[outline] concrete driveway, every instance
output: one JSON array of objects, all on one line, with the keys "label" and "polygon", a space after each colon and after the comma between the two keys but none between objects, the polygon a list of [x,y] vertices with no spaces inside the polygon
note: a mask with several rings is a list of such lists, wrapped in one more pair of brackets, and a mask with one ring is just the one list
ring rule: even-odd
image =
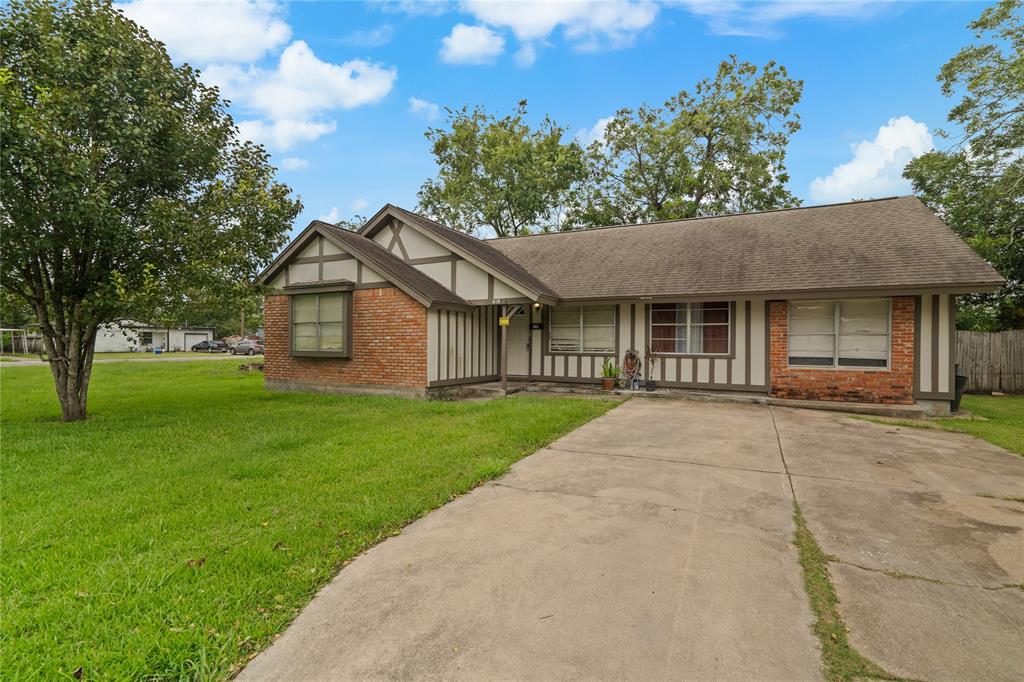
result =
[{"label": "concrete driveway", "polygon": [[793,491],[822,549],[838,558],[831,566],[853,645],[892,673],[921,679],[1010,679],[1024,667],[1024,590],[1024,504],[977,495],[1016,497],[1024,490],[1024,459],[964,436],[860,422],[835,414],[749,405],[634,399],[515,465],[510,474],[446,505],[359,557],[315,598],[285,633],[242,672],[240,679],[712,679],[809,680],[821,678],[821,660],[793,538]]}]

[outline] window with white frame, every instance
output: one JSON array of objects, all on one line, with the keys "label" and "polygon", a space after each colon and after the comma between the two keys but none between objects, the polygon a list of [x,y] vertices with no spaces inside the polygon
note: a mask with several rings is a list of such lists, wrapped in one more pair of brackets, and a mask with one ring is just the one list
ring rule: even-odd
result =
[{"label": "window with white frame", "polygon": [[554,308],[550,310],[548,352],[575,353],[615,353],[615,306],[576,306]]},{"label": "window with white frame", "polygon": [[888,368],[890,343],[890,299],[871,299],[866,300],[790,301],[789,306],[789,364],[793,366],[832,367]]},{"label": "window with white frame", "polygon": [[349,293],[321,293],[299,294],[291,296],[291,354],[319,354],[344,355],[348,353],[348,329]]},{"label": "window with white frame", "polygon": [[654,354],[715,355],[727,355],[730,351],[730,326],[731,309],[728,301],[717,302],[663,303],[651,305],[650,329],[651,349]]}]

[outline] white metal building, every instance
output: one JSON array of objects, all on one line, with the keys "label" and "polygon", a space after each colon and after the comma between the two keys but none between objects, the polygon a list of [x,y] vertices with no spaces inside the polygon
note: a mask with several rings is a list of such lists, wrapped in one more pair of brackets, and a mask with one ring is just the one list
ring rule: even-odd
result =
[{"label": "white metal building", "polygon": [[95,352],[142,352],[160,348],[166,351],[187,351],[195,344],[205,340],[214,340],[214,328],[172,328],[156,326],[134,320],[124,319],[101,326],[97,334],[95,345]]}]

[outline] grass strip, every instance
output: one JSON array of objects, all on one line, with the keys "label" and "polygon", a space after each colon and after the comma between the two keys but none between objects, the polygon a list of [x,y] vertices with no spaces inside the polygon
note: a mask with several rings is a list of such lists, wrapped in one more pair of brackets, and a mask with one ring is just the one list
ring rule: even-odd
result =
[{"label": "grass strip", "polygon": [[845,624],[838,610],[838,600],[827,565],[833,558],[823,552],[807,526],[798,503],[794,501],[795,543],[798,549],[800,563],[803,570],[804,585],[815,620],[813,629],[821,644],[824,677],[830,681],[846,681],[867,678],[889,680],[905,680],[890,673],[863,655],[849,643]]}]

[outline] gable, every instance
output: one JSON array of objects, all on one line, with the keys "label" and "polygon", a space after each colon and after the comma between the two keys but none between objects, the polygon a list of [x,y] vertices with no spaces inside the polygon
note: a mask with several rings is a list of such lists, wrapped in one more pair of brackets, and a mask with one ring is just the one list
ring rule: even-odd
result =
[{"label": "gable", "polygon": [[360,285],[377,285],[382,286],[390,284],[386,277],[351,253],[319,234],[314,233],[303,238],[300,234],[300,240],[291,248],[293,252],[277,265],[279,270],[268,283],[271,288],[278,289],[297,284],[314,284],[322,282],[336,282],[343,280]]},{"label": "gable", "polygon": [[390,218],[364,232],[365,236],[466,300],[477,303],[530,300],[530,296],[510,280],[486,270],[479,264],[452,250],[449,246],[432,234],[413,224],[396,218]]}]

